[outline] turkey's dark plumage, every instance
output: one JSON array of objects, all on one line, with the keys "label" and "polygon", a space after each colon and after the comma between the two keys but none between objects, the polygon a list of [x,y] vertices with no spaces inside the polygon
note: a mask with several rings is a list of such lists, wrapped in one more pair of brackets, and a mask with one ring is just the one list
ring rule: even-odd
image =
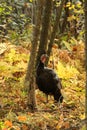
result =
[{"label": "turkey's dark plumage", "polygon": [[44,93],[48,95],[53,95],[55,100],[58,101],[62,102],[63,101],[63,97],[61,93],[61,88],[62,86],[60,80],[57,75],[54,71],[55,70],[45,67],[44,66],[45,59],[43,58],[46,58],[46,55],[42,55],[40,61],[40,62],[37,68],[36,83],[39,89],[40,90]]}]

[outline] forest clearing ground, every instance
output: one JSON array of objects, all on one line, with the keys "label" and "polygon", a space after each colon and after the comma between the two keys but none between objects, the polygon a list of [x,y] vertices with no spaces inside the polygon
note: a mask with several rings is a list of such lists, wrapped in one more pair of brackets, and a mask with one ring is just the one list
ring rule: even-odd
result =
[{"label": "forest clearing ground", "polygon": [[[57,130],[61,128],[69,128],[70,126],[74,126],[78,124],[81,120],[85,118],[84,114],[85,112],[85,74],[83,65],[84,63],[84,50],[83,43],[81,43],[78,50],[78,46],[75,47],[77,48],[73,48],[73,55],[68,54],[68,51],[64,50],[58,51],[58,48],[53,47],[53,51],[55,51],[56,52],[54,56],[55,64],[55,68],[62,80],[63,87],[64,101],[63,103],[59,105],[54,103],[53,97],[49,97],[49,102],[45,103],[46,99],[45,95],[37,89],[36,90],[36,95],[38,110],[38,112],[32,113],[28,112],[26,103],[27,101],[27,93],[24,89],[24,88],[23,84],[27,66],[28,60],[29,55],[28,57],[29,52],[28,50],[21,47],[15,47],[11,45],[10,44],[11,48],[10,48],[0,55],[0,107],[0,126],[2,130],[5,130],[2,128],[9,128],[8,130],[12,129],[13,130],[21,130],[19,129],[26,130]],[[49,64],[50,67],[52,67],[52,64]],[[57,60],[60,59],[60,61]]]}]

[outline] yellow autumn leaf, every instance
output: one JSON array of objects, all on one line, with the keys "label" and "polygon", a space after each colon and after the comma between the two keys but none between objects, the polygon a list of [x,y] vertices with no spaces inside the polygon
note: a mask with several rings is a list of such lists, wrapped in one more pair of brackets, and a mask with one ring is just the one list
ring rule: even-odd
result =
[{"label": "yellow autumn leaf", "polygon": [[73,15],[69,17],[67,17],[69,18],[66,20],[71,21],[77,18]]},{"label": "yellow autumn leaf", "polygon": [[75,7],[74,3],[72,6],[72,9],[76,8]]},{"label": "yellow autumn leaf", "polygon": [[85,114],[81,114],[80,117],[80,119],[85,119]]},{"label": "yellow autumn leaf", "polygon": [[71,6],[71,2],[67,2],[66,7],[70,7]]},{"label": "yellow autumn leaf", "polygon": [[48,120],[50,117],[51,119],[51,115],[49,114],[45,114],[47,115],[43,115],[44,118]]},{"label": "yellow autumn leaf", "polygon": [[80,8],[81,8],[81,4],[82,4],[79,0],[76,4],[77,7]]},{"label": "yellow autumn leaf", "polygon": [[31,2],[33,2],[33,0],[28,0]]}]

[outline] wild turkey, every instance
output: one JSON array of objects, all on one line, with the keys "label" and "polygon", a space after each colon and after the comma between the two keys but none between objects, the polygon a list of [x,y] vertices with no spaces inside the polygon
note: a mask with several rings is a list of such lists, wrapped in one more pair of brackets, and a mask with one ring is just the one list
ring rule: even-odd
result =
[{"label": "wild turkey", "polygon": [[53,95],[55,101],[56,100],[58,103],[59,101],[62,102],[63,101],[63,97],[61,91],[62,85],[60,80],[54,70],[47,67],[45,67],[44,63],[45,63],[47,56],[46,54],[42,54],[40,60],[40,61],[37,68],[36,73],[36,83],[39,89],[40,90],[48,96],[49,95]]}]

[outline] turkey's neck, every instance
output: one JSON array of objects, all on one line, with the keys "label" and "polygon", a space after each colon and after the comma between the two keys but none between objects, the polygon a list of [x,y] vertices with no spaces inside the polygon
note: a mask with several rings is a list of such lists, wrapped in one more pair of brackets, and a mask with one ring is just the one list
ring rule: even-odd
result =
[{"label": "turkey's neck", "polygon": [[41,59],[40,62],[38,66],[39,68],[44,69],[44,63],[42,63]]},{"label": "turkey's neck", "polygon": [[44,67],[44,63],[42,63],[41,60],[37,68],[37,75],[41,75],[39,74],[43,71]]}]

